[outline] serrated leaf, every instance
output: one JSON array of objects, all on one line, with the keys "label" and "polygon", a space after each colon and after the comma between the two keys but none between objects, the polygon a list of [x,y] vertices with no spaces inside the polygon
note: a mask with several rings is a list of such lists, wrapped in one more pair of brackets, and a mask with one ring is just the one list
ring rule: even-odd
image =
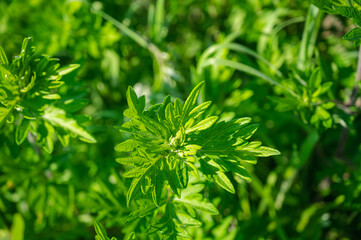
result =
[{"label": "serrated leaf", "polygon": [[148,173],[154,166],[151,164],[147,165],[149,166],[145,166],[142,168],[138,168],[140,173],[138,177],[133,179],[133,180],[130,187],[129,187],[126,198],[128,208],[134,194],[141,191],[141,189],[140,189],[142,185],[146,179],[144,178],[148,178],[147,181],[150,177],[148,174]]},{"label": "serrated leaf", "polygon": [[177,217],[180,222],[182,222],[182,224],[189,226],[194,226],[198,227],[202,226],[202,222],[199,221],[193,218],[187,214],[179,212],[177,212]]},{"label": "serrated leaf", "polygon": [[119,144],[115,147],[115,151],[120,152],[131,152],[136,148],[139,146],[139,142],[136,141],[132,139],[129,139]]},{"label": "serrated leaf", "polygon": [[166,137],[167,135],[167,131],[168,129],[164,126],[153,119],[143,115],[140,119],[140,122],[144,124],[144,125],[153,135],[157,136],[161,135],[160,136]]},{"label": "serrated leaf", "polygon": [[131,165],[131,166],[142,163],[147,161],[147,159],[136,156],[129,156],[131,157],[126,157],[116,158],[116,162],[117,162],[124,165]]},{"label": "serrated leaf", "polygon": [[344,35],[344,39],[352,41],[361,39],[361,28],[357,28],[359,27],[355,28],[351,30]]},{"label": "serrated leaf", "polygon": [[356,8],[347,6],[339,6],[333,5],[334,9],[340,14],[346,17],[351,18],[358,18],[360,17],[360,13],[359,12]]},{"label": "serrated leaf", "polygon": [[133,194],[136,188],[137,186],[138,188],[138,184],[142,179],[142,175],[145,173],[142,174],[138,177],[133,179],[131,185],[128,190],[127,195],[126,202],[127,200],[127,206],[129,207],[130,202],[131,202]]},{"label": "serrated leaf", "polygon": [[246,140],[250,138],[257,130],[259,128],[259,124],[251,124],[253,125],[246,126],[242,128],[236,133],[237,137],[241,138],[242,140]]},{"label": "serrated leaf", "polygon": [[173,238],[169,238],[171,239],[175,239],[174,238],[177,240],[180,239],[177,237],[180,237],[184,239],[192,239],[192,236],[186,231],[187,230],[182,228],[178,226],[176,228],[176,235],[178,235]]},{"label": "serrated leaf", "polygon": [[155,209],[159,208],[158,207],[148,201],[138,201],[138,208],[137,208],[130,213],[125,219],[126,224],[127,223],[130,222],[134,220],[137,220],[144,217],[149,215],[153,213]]},{"label": "serrated leaf", "polygon": [[198,210],[207,213],[214,215],[218,215],[219,213],[216,207],[212,204],[208,202],[200,201],[196,199],[191,199],[185,198],[187,199],[180,198],[182,199],[176,198],[175,197],[175,201],[184,203],[185,204],[189,205]]},{"label": "serrated leaf", "polygon": [[68,118],[66,115],[65,111],[61,109],[53,107],[48,107],[45,111],[43,116],[42,117],[56,126],[61,127],[62,127],[77,135],[81,137],[81,140],[86,141],[90,143],[96,143],[96,141],[93,136],[92,136],[79,125],[78,124],[73,118]]},{"label": "serrated leaf", "polygon": [[142,173],[142,171],[140,167],[136,167],[129,169],[123,173],[123,177],[128,178],[132,178],[139,177]]},{"label": "serrated leaf", "polygon": [[330,0],[311,0],[311,3],[324,11],[326,11],[328,13],[333,14],[337,14],[337,11],[333,8],[332,3]]}]

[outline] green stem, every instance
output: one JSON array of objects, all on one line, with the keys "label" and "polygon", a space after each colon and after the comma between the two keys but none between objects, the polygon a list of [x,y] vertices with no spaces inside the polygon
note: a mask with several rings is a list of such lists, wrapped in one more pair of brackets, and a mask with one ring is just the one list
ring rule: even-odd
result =
[{"label": "green stem", "polygon": [[318,8],[311,4],[308,13],[303,33],[302,38],[300,49],[298,57],[297,67],[302,71],[306,71],[307,69],[307,64],[311,58],[314,51],[314,49],[321,22],[323,15],[323,14]]},{"label": "green stem", "polygon": [[93,12],[99,15],[104,19],[110,22],[123,33],[139,45],[144,48],[148,50],[151,54],[153,58],[154,62],[155,76],[154,83],[154,87],[155,91],[159,91],[162,85],[163,74],[164,70],[165,64],[162,51],[158,47],[143,36],[134,31],[103,11],[92,8],[91,9]]}]

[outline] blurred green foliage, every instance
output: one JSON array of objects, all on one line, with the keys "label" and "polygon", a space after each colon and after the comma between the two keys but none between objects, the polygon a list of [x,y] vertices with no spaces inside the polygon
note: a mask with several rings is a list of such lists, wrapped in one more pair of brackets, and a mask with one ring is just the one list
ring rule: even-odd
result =
[{"label": "blurred green foliage", "polygon": [[[149,208],[154,206],[151,200],[139,200],[127,207],[126,195],[132,180],[122,177],[128,167],[118,164],[115,159],[126,156],[113,150],[115,146],[131,136],[114,128],[129,120],[122,115],[127,106],[126,93],[128,86],[132,86],[137,95],[146,97],[145,108],[161,102],[167,95],[184,100],[199,82],[206,82],[198,102],[214,102],[209,111],[223,121],[249,116],[261,126],[252,138],[279,150],[281,155],[260,160],[256,165],[244,165],[253,181],[248,182],[230,171],[224,173],[235,188],[233,195],[214,182],[190,178],[189,186],[217,208],[219,215],[198,211],[194,211],[196,218],[186,229],[194,239],[358,239],[361,231],[361,159],[360,82],[357,76],[358,46],[358,35],[359,1],[244,0],[176,1],[154,0],[117,1],[50,0],[2,0],[0,4],[0,45],[4,51],[0,51],[0,117],[2,125],[0,129],[0,239],[8,240],[35,239],[95,239],[108,239],[102,223],[110,236],[120,239],[158,239],[159,234],[153,237],[144,228],[149,222]],[[39,89],[50,75],[62,83],[55,89]],[[21,53],[23,39],[31,36],[37,49],[25,47]],[[40,61],[48,61],[48,75],[43,76],[38,68]],[[18,106],[12,110],[12,116],[3,113],[12,107],[12,99],[16,99]],[[171,212],[167,204],[157,210],[160,215]],[[8,84],[4,71],[10,71],[15,80]],[[70,64],[72,72],[62,75],[61,68]],[[20,91],[33,82],[34,86],[29,93]],[[64,124],[74,126],[63,131]]]}]

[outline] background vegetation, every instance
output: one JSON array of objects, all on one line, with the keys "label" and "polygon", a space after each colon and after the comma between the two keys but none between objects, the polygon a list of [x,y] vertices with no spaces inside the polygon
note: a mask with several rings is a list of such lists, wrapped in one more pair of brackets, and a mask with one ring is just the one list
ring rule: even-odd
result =
[{"label": "background vegetation", "polygon": [[[231,177],[236,193],[231,194],[212,182],[205,182],[203,195],[218,208],[219,215],[199,214],[197,219],[202,222],[202,227],[187,229],[194,239],[358,239],[361,232],[361,136],[359,78],[357,73],[358,43],[343,39],[344,34],[357,24],[356,18],[344,12],[332,15],[321,11],[308,1],[294,0],[211,0],[207,1],[123,0],[110,1],[52,0],[2,0],[0,4],[0,43],[10,63],[15,56],[22,56],[21,48],[24,37],[32,37],[39,58],[50,59],[43,54],[59,59],[62,68],[49,66],[46,77],[60,76],[63,83],[58,86],[59,96],[49,96],[40,101],[29,117],[44,116],[53,121],[55,127],[43,127],[42,121],[30,126],[30,134],[22,136],[18,129],[27,115],[25,111],[0,121],[0,239],[28,240],[37,239],[93,239],[95,234],[93,226],[95,220],[100,221],[111,235],[124,240],[134,230],[137,239],[150,239],[142,224],[146,218],[128,216],[138,205],[127,207],[126,194],[131,182],[122,175],[127,168],[114,160],[123,154],[114,151],[115,146],[130,137],[113,127],[128,121],[122,114],[127,107],[126,94],[128,86],[132,86],[138,95],[146,95],[146,107],[160,102],[168,95],[185,100],[195,85],[205,81],[199,102],[212,101],[212,111],[223,120],[245,117],[250,117],[261,126],[252,138],[280,151],[282,155],[260,159],[257,164],[245,166],[253,179],[250,183],[238,177]],[[40,95],[51,95],[54,91],[41,89],[22,99],[18,107],[24,109]],[[67,133],[63,133],[56,119],[66,114],[58,109],[66,109]],[[56,108],[45,112],[42,107],[55,102]],[[337,6],[346,7],[351,1],[333,1]],[[19,68],[14,67],[19,73],[29,65],[22,61]],[[359,1],[353,1],[355,12],[360,10]],[[34,63],[31,67],[41,75],[41,68]],[[1,105],[6,106],[4,94],[0,92]],[[49,136],[50,131],[57,132],[58,137]],[[5,73],[0,82],[4,86]],[[33,50],[22,47],[27,53]]]}]

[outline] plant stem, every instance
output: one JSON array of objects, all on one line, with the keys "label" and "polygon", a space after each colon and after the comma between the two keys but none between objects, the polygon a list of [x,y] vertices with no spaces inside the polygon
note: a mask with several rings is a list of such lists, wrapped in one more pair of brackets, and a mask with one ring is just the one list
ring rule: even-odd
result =
[{"label": "plant stem", "polygon": [[309,66],[309,64],[308,63],[314,52],[315,42],[316,44],[317,37],[323,16],[323,13],[315,6],[311,4],[309,8],[303,33],[302,38],[301,44],[298,57],[297,67],[302,71],[306,71]]},{"label": "plant stem", "polygon": [[153,43],[144,36],[129,28],[125,25],[106,13],[102,11],[97,9],[91,8],[94,13],[100,15],[102,18],[111,23],[117,28],[125,35],[127,36],[135,42],[140,46],[148,50],[151,54],[154,61],[154,70],[155,74],[154,79],[154,90],[159,91],[162,87],[162,83],[165,64],[163,57],[163,52]]}]

